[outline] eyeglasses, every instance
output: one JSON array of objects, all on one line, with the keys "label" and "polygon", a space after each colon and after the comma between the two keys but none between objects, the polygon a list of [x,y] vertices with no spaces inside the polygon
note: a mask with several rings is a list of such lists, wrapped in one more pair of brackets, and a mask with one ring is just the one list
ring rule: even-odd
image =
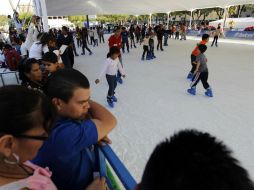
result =
[{"label": "eyeglasses", "polygon": [[29,139],[36,140],[44,141],[48,139],[48,137],[42,136],[36,136],[22,135],[13,135],[17,138]]}]

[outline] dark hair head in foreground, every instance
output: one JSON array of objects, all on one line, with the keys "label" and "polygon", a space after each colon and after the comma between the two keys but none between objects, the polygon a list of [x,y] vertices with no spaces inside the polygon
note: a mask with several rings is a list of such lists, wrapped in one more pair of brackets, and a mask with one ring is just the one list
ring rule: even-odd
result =
[{"label": "dark hair head in foreground", "polygon": [[138,190],[254,190],[254,186],[249,177],[247,172],[232,155],[231,151],[221,142],[207,133],[199,132],[195,130],[185,130],[174,135],[157,146],[151,156],[146,166],[140,185],[138,186]]},{"label": "dark hair head in foreground", "polygon": [[62,100],[67,103],[71,98],[72,97],[75,90],[79,88],[87,89],[91,88],[88,80],[85,75],[84,75],[80,72],[74,69],[60,69],[62,70],[58,70],[50,76],[48,80],[45,85],[44,91],[47,96],[52,99],[54,98],[58,98]]},{"label": "dark hair head in foreground", "polygon": [[0,136],[5,134],[9,134],[15,136],[19,136],[32,129],[41,126],[46,130],[44,131],[50,132],[52,124],[55,118],[55,110],[49,99],[43,94],[38,91],[15,85],[0,87],[0,119],[1,123],[0,128]]}]

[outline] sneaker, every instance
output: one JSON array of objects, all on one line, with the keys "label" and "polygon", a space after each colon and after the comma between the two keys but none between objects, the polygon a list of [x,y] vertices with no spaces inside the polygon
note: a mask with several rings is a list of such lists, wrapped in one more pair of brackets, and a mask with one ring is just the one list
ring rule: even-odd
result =
[{"label": "sneaker", "polygon": [[189,89],[188,88],[187,92],[192,95],[196,95],[196,89],[197,88],[193,87]]},{"label": "sneaker", "polygon": [[85,53],[81,53],[81,55],[85,55]]},{"label": "sneaker", "polygon": [[142,57],[141,60],[144,61],[144,57]]},{"label": "sneaker", "polygon": [[117,102],[117,99],[113,94],[112,98],[113,102]]},{"label": "sneaker", "polygon": [[75,54],[75,56],[79,56],[79,54]]},{"label": "sneaker", "polygon": [[209,87],[205,93],[205,95],[209,97],[213,97],[212,89],[210,88]]},{"label": "sneaker", "polygon": [[90,52],[89,51],[89,55],[92,55],[94,53]]}]

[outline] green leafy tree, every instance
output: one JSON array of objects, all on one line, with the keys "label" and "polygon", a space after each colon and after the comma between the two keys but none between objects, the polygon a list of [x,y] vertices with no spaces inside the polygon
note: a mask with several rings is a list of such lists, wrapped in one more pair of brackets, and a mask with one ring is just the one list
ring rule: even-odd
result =
[{"label": "green leafy tree", "polygon": [[2,27],[6,25],[8,21],[8,20],[7,16],[3,15],[0,15],[0,26],[2,26]]},{"label": "green leafy tree", "polygon": [[31,12],[21,12],[19,13],[19,17],[21,20],[25,20],[24,25],[25,28],[27,28],[31,20],[33,13]]},{"label": "green leafy tree", "polygon": [[214,10],[219,18],[220,19],[222,19],[224,14],[224,9],[222,8],[214,8]]}]

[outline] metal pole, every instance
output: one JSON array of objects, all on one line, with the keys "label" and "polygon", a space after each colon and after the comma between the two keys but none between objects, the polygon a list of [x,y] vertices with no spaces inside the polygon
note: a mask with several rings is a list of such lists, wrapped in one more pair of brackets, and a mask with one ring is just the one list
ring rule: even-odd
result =
[{"label": "metal pole", "polygon": [[167,29],[169,29],[169,20],[170,12],[168,12],[167,15]]},{"label": "metal pole", "polygon": [[140,15],[136,15],[137,19],[137,26],[139,24],[138,21],[138,16]]},{"label": "metal pole", "polygon": [[228,8],[230,7],[225,7],[224,10],[224,18],[223,31],[226,26],[226,18],[227,20]]},{"label": "metal pole", "polygon": [[87,24],[87,28],[89,28],[89,15],[86,15]]},{"label": "metal pole", "polygon": [[192,27],[192,22],[193,10],[191,10],[190,23],[189,27],[190,25],[190,30],[192,28],[191,25]]},{"label": "metal pole", "polygon": [[46,4],[45,0],[41,0],[40,2],[41,2],[42,18],[43,22],[43,26],[44,32],[48,32],[49,30],[48,22],[48,18]]},{"label": "metal pole", "polygon": [[149,17],[149,25],[152,26],[152,14],[150,12]]}]

